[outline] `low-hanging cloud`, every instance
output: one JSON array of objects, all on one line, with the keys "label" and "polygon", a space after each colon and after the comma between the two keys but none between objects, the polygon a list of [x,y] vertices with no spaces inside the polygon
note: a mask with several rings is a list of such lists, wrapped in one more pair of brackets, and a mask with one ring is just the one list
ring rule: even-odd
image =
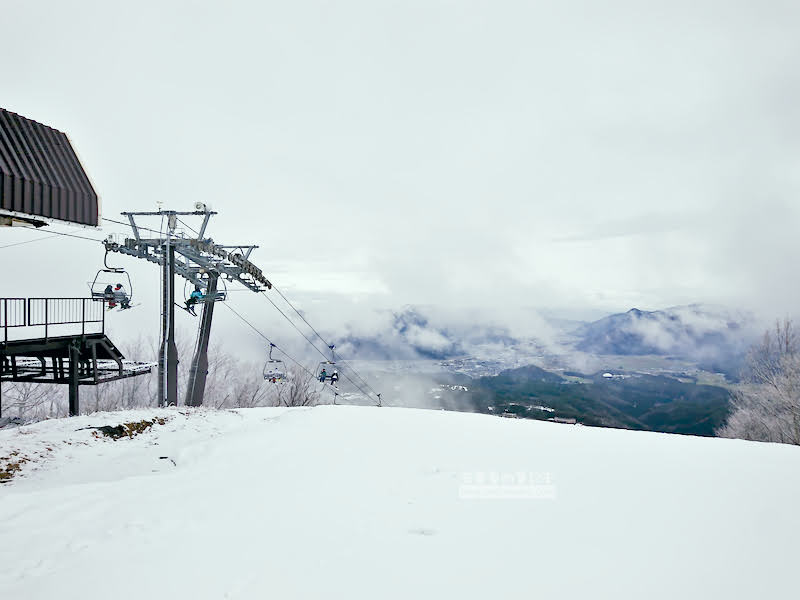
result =
[{"label": "low-hanging cloud", "polygon": [[[800,9],[795,2],[733,3],[716,0],[649,5],[631,0],[520,3],[440,2],[374,3],[369,1],[276,3],[233,0],[226,4],[141,1],[135,11],[111,3],[59,2],[44,11],[38,3],[15,2],[4,8],[6,57],[3,79],[3,107],[68,131],[103,199],[104,215],[117,219],[122,210],[188,209],[199,199],[219,210],[208,231],[218,243],[260,245],[252,259],[329,330],[344,336],[352,313],[372,324],[374,309],[431,304],[459,314],[470,309],[519,318],[515,326],[547,337],[547,326],[524,314],[528,306],[570,313],[713,302],[782,314],[793,307],[800,290],[793,273],[800,242],[796,157],[800,153],[797,57],[800,53]],[[17,247],[20,260],[4,262],[9,295],[83,292],[103,258],[100,244],[58,239]],[[158,275],[154,266],[118,261],[135,272],[137,297],[157,313]],[[32,234],[3,232],[3,242],[14,243]]]}]

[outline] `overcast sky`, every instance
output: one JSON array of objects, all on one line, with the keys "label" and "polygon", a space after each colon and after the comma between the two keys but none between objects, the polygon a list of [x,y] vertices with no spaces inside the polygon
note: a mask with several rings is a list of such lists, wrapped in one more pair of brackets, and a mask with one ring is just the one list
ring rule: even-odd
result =
[{"label": "overcast sky", "polygon": [[[0,0],[3,28],[0,106],[68,132],[103,199],[103,215],[116,219],[121,210],[188,209],[200,199],[219,211],[209,232],[218,242],[260,244],[252,259],[283,288],[322,315],[344,305],[396,307],[409,303],[490,308],[540,306],[569,311],[651,309],[693,302],[712,302],[782,313],[797,304],[800,245],[800,5],[795,1],[436,1],[280,2],[72,1]],[[57,239],[16,247],[32,260],[9,266],[9,250],[0,250],[4,266],[3,295],[21,295],[46,285],[81,294],[103,255],[88,242]],[[135,265],[140,297],[157,313],[157,273],[150,265]],[[0,230],[0,245],[41,235]]]}]

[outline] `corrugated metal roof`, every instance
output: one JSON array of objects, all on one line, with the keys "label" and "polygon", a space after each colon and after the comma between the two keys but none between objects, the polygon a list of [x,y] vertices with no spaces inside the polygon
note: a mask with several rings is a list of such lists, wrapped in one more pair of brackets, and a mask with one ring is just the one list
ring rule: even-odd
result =
[{"label": "corrugated metal roof", "polygon": [[35,217],[42,217],[91,226],[99,226],[99,208],[97,195],[65,133],[0,108],[0,211]]}]

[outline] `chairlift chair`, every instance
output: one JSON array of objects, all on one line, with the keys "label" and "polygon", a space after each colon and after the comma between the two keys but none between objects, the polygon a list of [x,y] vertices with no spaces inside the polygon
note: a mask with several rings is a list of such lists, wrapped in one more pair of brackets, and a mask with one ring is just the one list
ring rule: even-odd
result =
[{"label": "chairlift chair", "polygon": [[319,363],[315,373],[317,380],[323,383],[331,381],[331,377],[335,371],[338,375],[338,368],[336,364],[334,349],[334,345],[329,345],[332,355],[331,360],[323,361]]},{"label": "chairlift chair", "polygon": [[[199,303],[225,301],[227,297],[227,288],[223,279],[219,278],[217,283],[221,282],[224,289],[220,291],[216,291],[212,296],[204,292],[202,296],[196,300]],[[184,284],[184,301],[187,302],[191,294],[188,288],[190,282],[187,279]]]},{"label": "chairlift chair", "polygon": [[225,292],[215,292],[213,296],[204,293],[202,297],[197,300],[199,303],[203,303],[225,301],[227,296]]},{"label": "chairlift chair", "polygon": [[263,375],[264,379],[273,383],[282,383],[286,378],[286,367],[283,361],[272,358],[272,351],[276,346],[272,343],[270,343],[269,350],[269,354],[263,369]]},{"label": "chairlift chair", "polygon": [[[94,300],[108,303],[111,310],[118,305],[122,310],[131,308],[133,299],[133,288],[131,279],[129,275],[123,268],[111,267],[107,266],[107,252],[104,258],[104,268],[98,270],[92,282],[89,284],[91,296]],[[116,286],[121,286],[121,290],[115,290]],[[107,291],[110,286],[111,290]]]}]

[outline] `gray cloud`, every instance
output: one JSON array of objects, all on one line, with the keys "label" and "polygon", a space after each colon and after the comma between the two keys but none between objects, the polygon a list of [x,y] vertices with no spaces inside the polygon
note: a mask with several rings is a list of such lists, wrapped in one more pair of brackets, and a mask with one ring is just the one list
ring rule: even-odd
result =
[{"label": "gray cloud", "polygon": [[[419,303],[500,310],[531,306],[617,310],[635,306],[650,308],[701,301],[785,311],[800,290],[791,274],[797,251],[800,131],[798,58],[800,11],[794,2],[496,2],[226,2],[139,2],[135,8],[89,0],[53,3],[5,2],[5,43],[2,106],[70,132],[103,197],[105,214],[154,209],[156,200],[180,209],[201,198],[220,212],[210,231],[217,240],[259,243],[255,261],[323,320],[342,323],[351,308]],[[8,279],[37,294],[55,287],[70,294],[83,290],[102,254],[85,242],[58,240],[21,246],[14,252],[49,267],[32,275],[23,264],[4,266]],[[157,275],[149,265],[134,265],[141,295],[156,312]],[[2,234],[2,244],[33,236],[28,232]]]}]

